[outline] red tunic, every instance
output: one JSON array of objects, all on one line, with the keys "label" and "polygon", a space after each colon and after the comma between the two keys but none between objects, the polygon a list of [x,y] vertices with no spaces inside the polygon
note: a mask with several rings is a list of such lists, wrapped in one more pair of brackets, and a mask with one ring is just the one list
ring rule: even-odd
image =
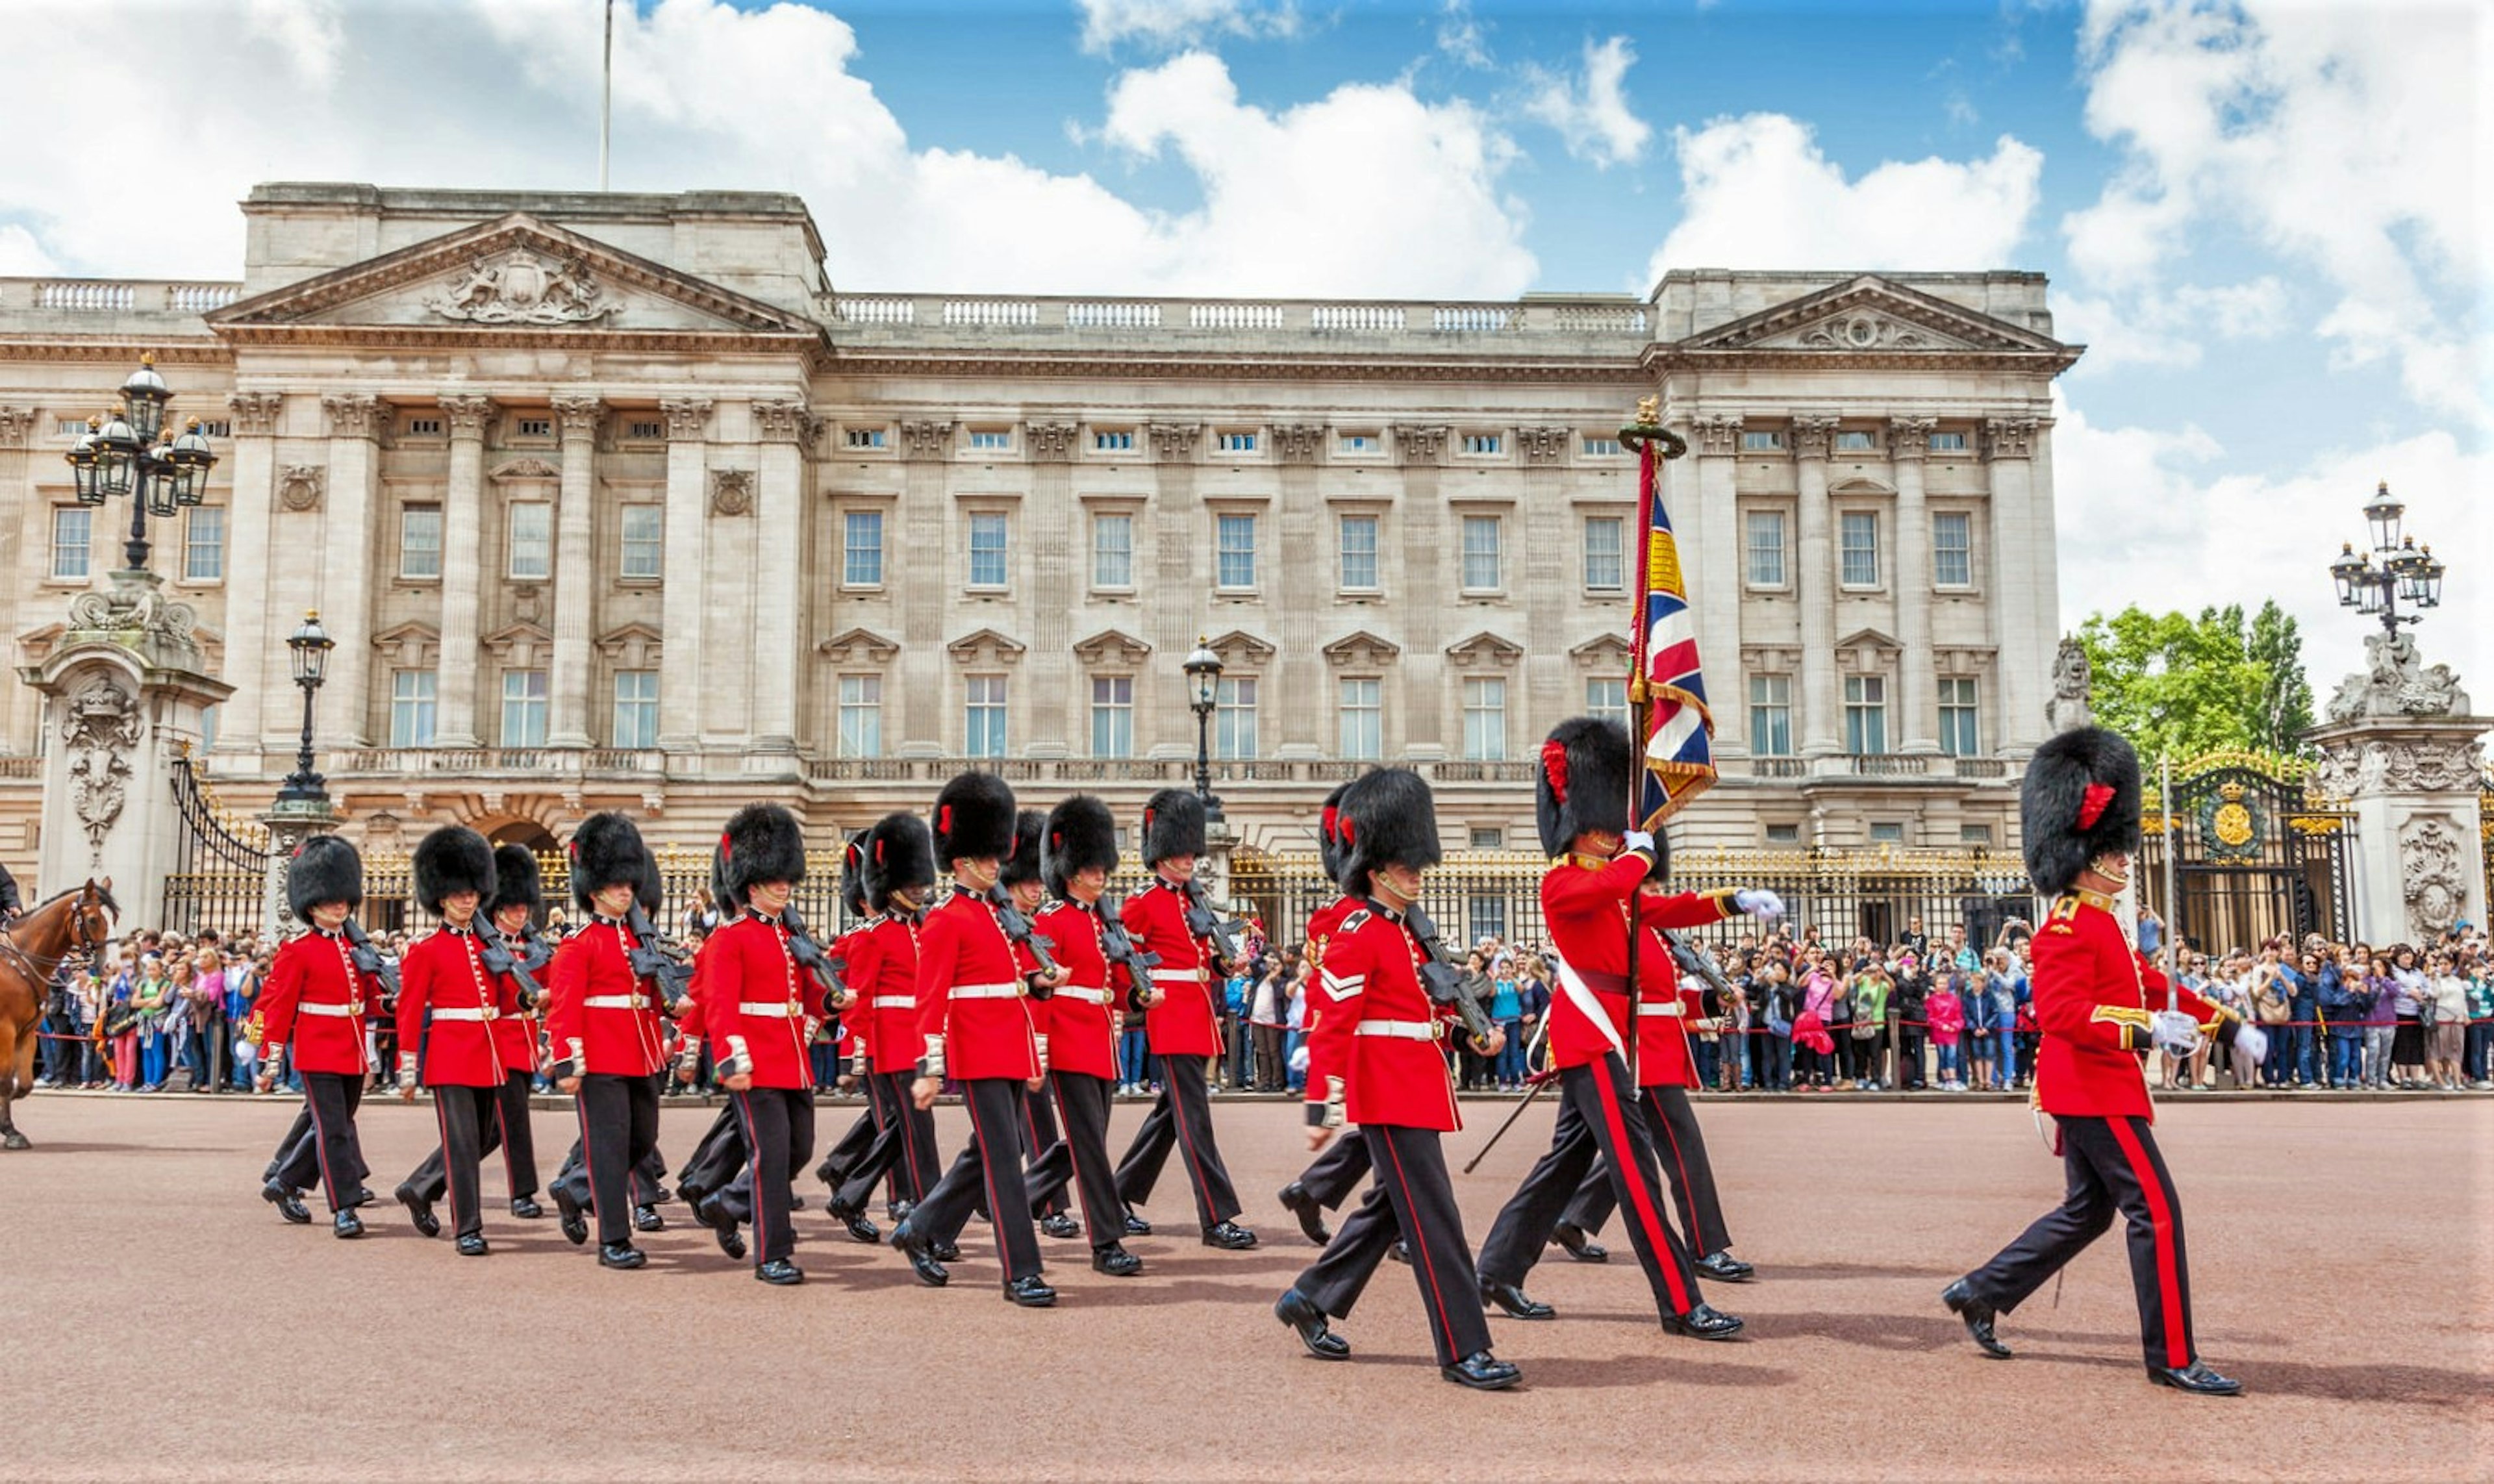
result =
[{"label": "red tunic", "polygon": [[[2032,1005],[2041,1039],[2035,1075],[2035,1099],[2044,1112],[2056,1115],[2154,1118],[2140,1052],[2150,1047],[2149,1015],[2169,1007],[2165,976],[2145,966],[2123,933],[2110,899],[2090,892],[2063,893],[2032,942]],[[2184,989],[2172,988],[2170,1004],[2213,1031],[2231,1013]]]},{"label": "red tunic", "polygon": [[574,1060],[576,1070],[602,1075],[649,1075],[663,1066],[665,1034],[657,1006],[658,994],[654,983],[633,974],[627,954],[633,944],[625,924],[599,917],[561,944],[550,966],[548,1028],[554,1060]]},{"label": "red tunic", "polygon": [[1307,1102],[1322,1107],[1339,1083],[1349,1123],[1450,1131],[1461,1128],[1449,1068],[1439,1044],[1450,1032],[1445,1015],[1426,995],[1417,973],[1423,952],[1400,917],[1363,908],[1345,916],[1329,939],[1317,978],[1316,997],[1323,1012],[1310,1033],[1311,1067],[1326,1069],[1323,1076],[1310,1076]]},{"label": "red tunic", "polygon": [[920,1053],[941,1044],[947,1075],[964,1080],[994,1078],[1027,1079],[1040,1075],[1039,1053],[1020,967],[991,905],[980,897],[957,891],[928,914],[920,931],[916,994]]},{"label": "red tunic", "polygon": [[[1731,891],[1656,896],[1637,891],[1653,862],[1641,852],[1628,852],[1606,862],[1572,855],[1559,860],[1545,875],[1541,895],[1546,929],[1560,961],[1550,1015],[1548,1044],[1553,1067],[1584,1066],[1616,1049],[1624,1053],[1627,1011],[1626,902],[1633,895],[1639,903],[1639,922],[1649,929],[1707,925],[1734,915]],[[1690,1075],[1682,1017],[1694,1004],[1695,992],[1683,996],[1666,948],[1651,930],[1639,948],[1639,1082],[1644,1085],[1689,1085]]]},{"label": "red tunic", "polygon": [[350,946],[343,936],[317,929],[285,943],[276,954],[259,1003],[264,1048],[291,1048],[295,1071],[361,1075],[369,1073],[363,1017],[368,1004],[379,1004],[380,986],[353,967]]},{"label": "red tunic", "polygon": [[[536,1020],[528,1013],[516,975],[498,976],[501,992],[508,996],[502,1003],[512,1007],[494,1021],[492,1027],[498,1052],[506,1073],[533,1073],[537,1066]],[[519,938],[502,937],[500,941],[517,962],[525,957],[527,947]]]},{"label": "red tunic", "polygon": [[1151,974],[1161,1000],[1146,1011],[1146,1032],[1150,1051],[1156,1055],[1218,1056],[1223,1045],[1208,985],[1212,970],[1207,950],[1187,930],[1185,888],[1157,877],[1151,887],[1127,897],[1121,920],[1140,948],[1160,957]]},{"label": "red tunic", "polygon": [[794,1089],[813,1087],[807,1027],[825,1012],[821,988],[797,963],[783,922],[748,912],[710,935],[704,943],[690,998],[699,1024],[685,1033],[709,1035],[715,1059],[731,1053],[730,1037],[742,1037],[756,1087]]},{"label": "red tunic", "polygon": [[916,987],[920,925],[910,919],[887,916],[855,933],[849,946],[847,981],[858,1003],[852,1014],[864,1029],[873,1071],[882,1075],[913,1072],[925,1047],[918,1028]]},{"label": "red tunic", "polygon": [[1317,910],[1310,918],[1306,936],[1311,949],[1309,978],[1302,983],[1302,1032],[1309,1054],[1306,1086],[1322,1088],[1328,1071],[1319,1063],[1315,1031],[1327,997],[1319,990],[1325,949],[1345,919],[1367,904],[1346,893]]},{"label": "red tunic", "polygon": [[1070,977],[1047,1001],[1034,1003],[1034,1010],[1044,1012],[1050,1069],[1112,1079],[1117,1075],[1114,1046],[1115,1019],[1127,997],[1122,989],[1111,987],[1111,972],[1101,942],[1101,924],[1093,907],[1062,899],[1045,906],[1034,921],[1034,931],[1052,940],[1052,956]]},{"label": "red tunic", "polygon": [[400,969],[402,988],[396,1011],[398,1045],[404,1057],[422,1044],[422,1083],[427,1086],[501,1087],[506,1075],[496,1028],[502,1016],[517,1015],[517,994],[482,964],[483,942],[475,933],[444,927],[413,943],[406,952]]}]

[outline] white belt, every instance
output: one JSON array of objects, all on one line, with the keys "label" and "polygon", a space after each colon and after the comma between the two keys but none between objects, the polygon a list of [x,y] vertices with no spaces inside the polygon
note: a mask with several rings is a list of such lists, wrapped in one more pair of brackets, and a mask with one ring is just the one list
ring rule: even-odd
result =
[{"label": "white belt", "polygon": [[1107,989],[1076,986],[1064,986],[1054,990],[1054,997],[1061,999],[1070,999],[1092,1005],[1105,1006],[1110,1003],[1110,993]]},{"label": "white belt", "polygon": [[593,995],[585,997],[582,1002],[584,1009],[604,1010],[638,1010],[647,1008],[650,1002],[647,996],[637,993],[626,995]]},{"label": "white belt", "polygon": [[1641,1016],[1661,1017],[1678,1017],[1684,1015],[1686,1007],[1682,1001],[1675,1001],[1659,1003],[1640,1003],[1637,1014]]},{"label": "white belt", "polygon": [[1021,997],[1023,986],[1018,983],[960,984],[950,987],[949,998],[958,1000],[1006,999]]},{"label": "white belt", "polygon": [[746,1016],[770,1018],[792,1018],[796,1013],[788,1002],[739,1002],[738,1009],[740,1014]]},{"label": "white belt", "polygon": [[298,1015],[346,1018],[356,1018],[361,1015],[363,1007],[359,1004],[302,1003],[297,1006]]},{"label": "white belt", "polygon": [[868,1006],[873,1009],[892,1010],[915,1010],[914,996],[908,995],[879,995],[871,998]]},{"label": "white belt", "polygon": [[450,1021],[480,1022],[490,1021],[498,1017],[496,1011],[482,1007],[464,1008],[435,1008],[431,1014],[435,1022]]},{"label": "white belt", "polygon": [[1151,973],[1152,980],[1157,983],[1161,982],[1193,984],[1199,982],[1199,971],[1195,969],[1163,970],[1155,968]]},{"label": "white belt", "polygon": [[1431,1042],[1438,1040],[1437,1021],[1363,1020],[1355,1026],[1354,1034],[1363,1037],[1378,1037]]}]

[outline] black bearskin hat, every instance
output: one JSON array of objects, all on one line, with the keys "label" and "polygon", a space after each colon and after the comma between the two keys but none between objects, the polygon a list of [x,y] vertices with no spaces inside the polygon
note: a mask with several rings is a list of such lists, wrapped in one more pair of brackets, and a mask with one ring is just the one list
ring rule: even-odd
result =
[{"label": "black bearskin hat", "polygon": [[344,900],[351,911],[360,906],[363,899],[362,866],[359,854],[351,844],[335,834],[318,834],[307,837],[297,848],[288,867],[288,900],[294,917],[309,925],[312,906]]},{"label": "black bearskin hat", "polygon": [[1049,893],[1057,898],[1068,898],[1070,878],[1092,866],[1113,874],[1120,863],[1112,812],[1105,803],[1091,795],[1077,794],[1060,803],[1048,816],[1043,873]]},{"label": "black bearskin hat", "polygon": [[1321,866],[1327,879],[1338,883],[1340,879],[1341,852],[1338,831],[1338,815],[1343,802],[1357,780],[1352,780],[1339,785],[1327,796],[1323,804],[1317,829],[1318,846]]},{"label": "black bearskin hat", "polygon": [[2142,783],[2139,760],[2130,742],[2108,729],[2089,727],[2060,733],[2037,746],[2022,784],[2021,826],[2024,861],[2037,893],[2051,897],[2071,890],[2081,872],[2097,857],[2112,852],[2136,852],[2141,844]]},{"label": "black bearskin hat", "polygon": [[626,884],[645,891],[644,875],[655,876],[655,865],[634,823],[621,812],[607,811],[591,815],[578,826],[566,848],[569,857],[572,895],[579,910],[590,911],[594,893],[612,885]]},{"label": "black bearskin hat", "polygon": [[487,914],[489,918],[513,905],[526,905],[533,916],[543,907],[540,874],[534,852],[520,844],[504,844],[495,848],[493,855],[495,887]]},{"label": "black bearskin hat", "polygon": [[859,831],[849,836],[843,848],[839,889],[840,899],[851,916],[860,917],[867,916],[867,897],[864,875],[865,846],[868,832]]},{"label": "black bearskin hat", "polygon": [[1015,842],[1016,803],[1011,786],[994,774],[973,771],[955,775],[940,791],[935,803],[933,833],[935,858],[938,869],[948,870],[959,859],[993,858],[1001,862],[1010,856]]},{"label": "black bearskin hat", "polygon": [[864,892],[868,910],[875,913],[889,912],[893,892],[903,889],[931,890],[937,877],[931,836],[924,820],[904,812],[890,814],[870,828],[865,838],[862,869]]},{"label": "black bearskin hat", "polygon": [[496,864],[493,847],[479,833],[466,826],[446,826],[431,832],[420,840],[412,853],[411,869],[416,900],[426,913],[441,917],[443,898],[463,891],[476,892],[480,906],[494,896],[496,889]]},{"label": "black bearskin hat", "polygon": [[1148,868],[1173,856],[1201,856],[1205,852],[1206,823],[1202,801],[1189,789],[1163,789],[1153,794],[1145,803],[1142,818],[1142,863]]},{"label": "black bearskin hat", "polygon": [[1590,831],[1621,834],[1630,829],[1629,786],[1633,753],[1626,727],[1615,719],[1579,715],[1555,726],[1541,747],[1536,786],[1536,827],[1545,855],[1564,855],[1577,836]]},{"label": "black bearskin hat", "polygon": [[1370,873],[1379,866],[1397,863],[1420,869],[1436,865],[1442,858],[1432,792],[1423,778],[1407,768],[1384,769],[1364,776],[1345,797],[1336,814],[1341,852],[1341,885],[1348,893],[1364,896],[1371,891]]},{"label": "black bearskin hat", "polygon": [[644,853],[635,890],[635,899],[644,914],[655,924],[661,915],[665,899],[665,883],[659,866],[654,856]]},{"label": "black bearskin hat", "polygon": [[779,804],[764,803],[745,805],[730,818],[723,829],[717,847],[724,899],[741,908],[746,905],[750,889],[758,884],[779,880],[794,885],[806,879],[806,853],[803,830],[793,813]]},{"label": "black bearskin hat", "polygon": [[1022,809],[1017,814],[1013,848],[1000,868],[999,884],[1009,889],[1020,883],[1041,881],[1043,874],[1043,846],[1048,817],[1035,809]]}]

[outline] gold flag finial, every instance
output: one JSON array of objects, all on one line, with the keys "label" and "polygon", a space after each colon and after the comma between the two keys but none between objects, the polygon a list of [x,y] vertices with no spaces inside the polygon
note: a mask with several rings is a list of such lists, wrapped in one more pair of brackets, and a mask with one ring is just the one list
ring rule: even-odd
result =
[{"label": "gold flag finial", "polygon": [[1656,427],[1660,425],[1658,395],[1650,395],[1639,400],[1636,407],[1635,423],[1641,427]]}]

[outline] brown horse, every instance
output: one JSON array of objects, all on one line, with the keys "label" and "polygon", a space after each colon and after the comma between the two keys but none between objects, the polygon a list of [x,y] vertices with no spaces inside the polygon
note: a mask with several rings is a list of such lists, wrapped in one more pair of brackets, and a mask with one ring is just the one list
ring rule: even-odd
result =
[{"label": "brown horse", "polygon": [[30,1144],[11,1120],[12,1102],[29,1095],[43,1006],[61,964],[73,954],[94,954],[109,941],[117,909],[108,880],[89,880],[80,888],[61,893],[0,930],[0,1149],[22,1150]]}]

